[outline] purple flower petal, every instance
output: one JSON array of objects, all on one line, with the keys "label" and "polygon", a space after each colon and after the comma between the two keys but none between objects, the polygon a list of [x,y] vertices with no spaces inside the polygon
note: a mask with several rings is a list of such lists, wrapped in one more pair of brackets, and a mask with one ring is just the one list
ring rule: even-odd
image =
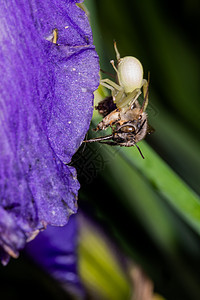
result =
[{"label": "purple flower petal", "polygon": [[[93,109],[93,91],[98,87],[99,79],[98,73],[99,69],[98,58],[92,43],[92,33],[87,19],[84,12],[76,6],[76,0],[54,0],[38,1],[30,0],[22,3],[13,0],[1,2],[0,11],[1,28],[0,51],[1,55],[0,66],[1,79],[0,94],[0,164],[0,246],[9,254],[16,257],[27,241],[48,224],[61,226],[66,224],[70,215],[77,211],[77,195],[79,187],[75,169],[64,164],[69,162],[83,139],[89,127]],[[51,42],[52,34],[55,27],[58,31],[57,45]],[[7,263],[7,257],[0,250],[3,262]]]},{"label": "purple flower petal", "polygon": [[80,298],[84,293],[78,274],[77,267],[77,252],[78,226],[76,217],[72,216],[69,221],[69,223],[61,228],[50,226],[48,226],[46,230],[40,233],[34,240],[27,244],[25,248],[26,252],[43,270],[49,274],[61,284],[63,288],[73,292],[79,295]]}]

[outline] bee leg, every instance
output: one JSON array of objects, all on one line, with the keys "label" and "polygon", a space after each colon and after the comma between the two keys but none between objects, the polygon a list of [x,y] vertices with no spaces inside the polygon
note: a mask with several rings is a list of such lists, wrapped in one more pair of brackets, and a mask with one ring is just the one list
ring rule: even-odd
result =
[{"label": "bee leg", "polygon": [[111,135],[99,137],[94,138],[87,140],[82,141],[85,143],[100,142],[104,141],[105,140],[109,140],[113,138],[113,137],[112,133]]},{"label": "bee leg", "polygon": [[102,144],[104,144],[112,146],[118,146],[120,145],[116,142],[112,141],[98,141]]}]

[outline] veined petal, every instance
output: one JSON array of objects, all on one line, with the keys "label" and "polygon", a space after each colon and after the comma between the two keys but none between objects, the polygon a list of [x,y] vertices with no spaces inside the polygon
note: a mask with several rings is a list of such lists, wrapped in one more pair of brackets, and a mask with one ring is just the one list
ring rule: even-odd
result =
[{"label": "veined petal", "polygon": [[79,237],[78,234],[79,230],[78,228],[77,215],[71,217],[68,224],[60,228],[53,226],[48,226],[47,229],[40,233],[32,242],[28,243],[25,249],[27,255],[31,257],[34,262],[47,273],[57,280],[62,287],[70,292],[70,291],[78,296],[78,299],[84,299],[84,290],[81,283],[78,272],[78,261],[77,246]]},{"label": "veined petal", "polygon": [[[84,12],[76,6],[76,1],[64,0],[57,1],[53,0],[42,1],[30,0],[22,3],[15,0],[8,1],[4,0],[1,4],[0,11],[0,23],[1,27],[0,48],[1,57],[0,64],[1,81],[0,90],[0,135],[1,139],[0,148],[0,219],[0,246],[11,255],[15,257],[28,240],[48,224],[61,226],[66,224],[70,215],[77,211],[77,196],[79,187],[75,169],[65,164],[70,162],[72,156],[78,148],[88,129],[92,115],[93,106],[93,91],[98,87],[99,79],[99,68],[97,55],[92,44],[92,34],[88,21]],[[53,31],[57,29],[58,35],[57,44],[52,43]],[[18,239],[20,243],[14,243]],[[4,264],[7,259],[3,259]]]}]

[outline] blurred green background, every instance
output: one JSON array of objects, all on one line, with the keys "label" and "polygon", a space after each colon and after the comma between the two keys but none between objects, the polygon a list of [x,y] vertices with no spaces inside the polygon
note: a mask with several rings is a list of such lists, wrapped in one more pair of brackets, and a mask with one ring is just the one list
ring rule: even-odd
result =
[{"label": "blurred green background", "polygon": [[[90,295],[90,299],[131,299],[132,282],[127,271],[117,265],[112,258],[121,263],[121,258],[115,258],[114,248],[106,246],[108,237],[131,264],[136,264],[142,268],[153,283],[155,292],[170,300],[200,300],[200,294],[200,178],[200,145],[199,141],[200,125],[199,109],[200,97],[200,42],[199,38],[200,18],[200,0],[169,1],[149,0],[122,1],[118,0],[84,0],[89,13],[96,49],[99,55],[101,68],[114,74],[110,61],[115,58],[112,39],[116,40],[121,57],[128,55],[137,57],[143,64],[145,75],[150,71],[150,90],[148,112],[150,124],[155,128],[155,133],[138,143],[145,157],[144,161],[135,147],[128,149],[96,144],[81,148],[73,159],[76,166],[81,187],[79,198],[80,211],[85,211],[101,228],[103,235],[92,224],[82,226],[79,251],[81,275]],[[68,299],[67,295],[49,278],[22,255],[16,262],[12,260],[6,268],[0,270],[1,283],[5,290],[3,299],[25,299],[26,292],[23,283],[33,291],[32,299],[40,293],[42,297],[50,299]],[[99,122],[100,116],[94,112],[91,129]],[[95,99],[100,99],[107,90],[99,90]],[[94,134],[90,129],[89,136]],[[9,291],[9,285],[14,288]]]},{"label": "blurred green background", "polygon": [[[82,184],[79,202],[80,207],[90,212],[101,224],[123,251],[127,255],[143,268],[154,283],[154,290],[167,299],[200,299],[200,201],[199,197],[200,187],[200,145],[199,141],[200,123],[199,111],[200,105],[200,61],[199,57],[200,49],[199,30],[200,16],[199,1],[195,0],[176,1],[140,0],[133,1],[105,0],[85,0],[85,4],[89,11],[96,49],[99,55],[101,68],[115,74],[109,61],[116,58],[112,40],[116,40],[121,57],[128,55],[136,56],[142,63],[145,71],[145,79],[150,70],[150,90],[148,111],[150,124],[155,128],[155,133],[139,143],[141,149],[145,157],[143,161],[136,148],[128,149],[97,145],[89,145],[78,154],[84,159],[78,160],[79,178]],[[95,112],[91,127],[92,129],[99,121],[99,116]],[[108,77],[102,73],[103,78]]]}]

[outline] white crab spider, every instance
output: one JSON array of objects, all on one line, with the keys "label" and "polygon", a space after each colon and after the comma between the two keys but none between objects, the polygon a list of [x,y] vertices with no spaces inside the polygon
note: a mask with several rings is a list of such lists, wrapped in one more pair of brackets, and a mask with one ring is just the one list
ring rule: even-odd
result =
[{"label": "white crab spider", "polygon": [[[131,102],[134,103],[137,99],[141,93],[141,88],[143,88],[143,93],[145,97],[148,89],[148,83],[146,79],[143,79],[143,69],[142,65],[138,59],[131,56],[127,56],[121,59],[115,42],[114,41],[114,48],[116,53],[117,63],[117,67],[115,67],[114,60],[111,60],[110,62],[117,74],[117,78],[118,84],[109,79],[103,79],[100,83],[107,88],[111,90],[113,100],[118,108],[121,108],[127,105]],[[148,98],[145,103],[144,112],[148,104]]]}]

